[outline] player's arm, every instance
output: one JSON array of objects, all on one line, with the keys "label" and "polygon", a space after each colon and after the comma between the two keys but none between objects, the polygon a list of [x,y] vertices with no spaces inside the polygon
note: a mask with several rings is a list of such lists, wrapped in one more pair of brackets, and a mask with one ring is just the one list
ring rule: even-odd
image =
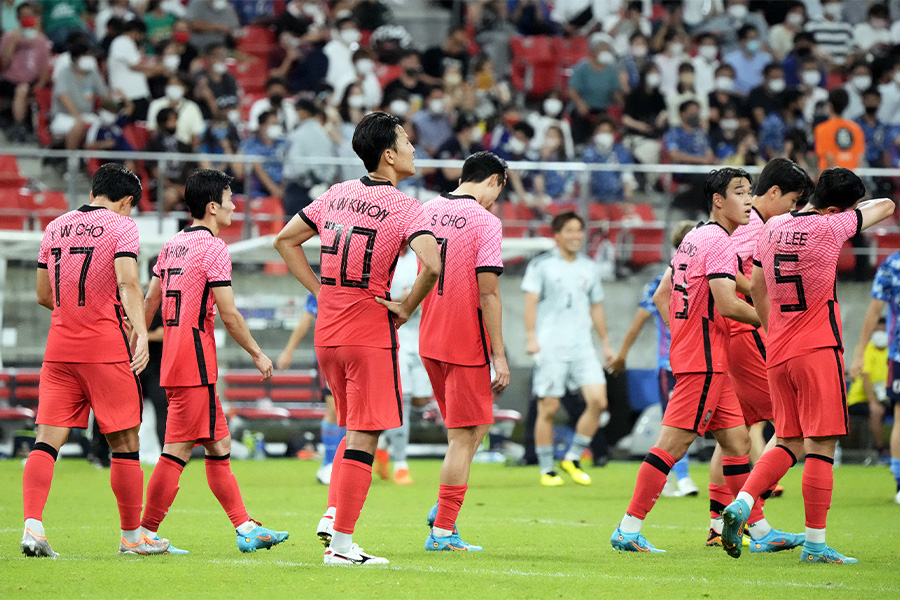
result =
[{"label": "player's arm", "polygon": [[850,377],[855,379],[861,375],[863,366],[865,349],[870,339],[878,324],[879,319],[885,303],[884,301],[873,298],[870,302],[868,309],[865,316],[859,340],[854,355],[853,361],[850,368]]},{"label": "player's arm", "polygon": [[392,313],[396,327],[402,326],[415,311],[437,282],[440,276],[442,266],[439,247],[434,236],[430,234],[421,234],[412,238],[409,243],[410,248],[415,252],[419,261],[421,268],[409,293],[402,302],[393,302],[376,296],[375,300],[387,308]]},{"label": "player's arm", "polygon": [[291,366],[293,354],[299,344],[304,338],[307,333],[314,322],[315,318],[311,312],[305,312],[296,326],[293,331],[286,346],[277,361],[276,365],[279,370],[287,369]]},{"label": "player's arm", "polygon": [[895,209],[895,203],[889,198],[881,198],[879,199],[873,199],[862,202],[857,206],[857,210],[861,213],[861,224],[859,227],[860,232],[874,225],[891,216]]},{"label": "player's arm", "polygon": [[653,315],[643,307],[639,307],[626,333],[620,349],[617,355],[605,366],[612,372],[621,372],[625,370],[626,359],[629,351],[648,319]]},{"label": "player's arm", "polygon": [[309,264],[304,251],[302,245],[317,233],[299,214],[294,216],[276,237],[274,246],[284,260],[290,271],[301,284],[317,298],[321,287],[321,284]]},{"label": "player's arm", "polygon": [[751,282],[742,272],[736,272],[736,290],[742,294],[746,296],[751,296]]},{"label": "player's arm", "polygon": [[596,302],[591,305],[590,314],[593,324],[597,332],[603,347],[604,359],[606,363],[611,362],[615,355],[611,345],[609,339],[605,316],[605,312],[601,302]]},{"label": "player's arm", "polygon": [[751,282],[751,297],[753,301],[753,305],[759,317],[762,326],[768,333],[769,316],[771,311],[770,300],[763,270],[760,266],[754,265]]},{"label": "player's arm", "polygon": [[525,292],[524,301],[524,317],[527,340],[526,352],[530,354],[535,354],[539,352],[540,348],[536,336],[537,307],[539,302],[540,296],[532,292]]},{"label": "player's arm", "polygon": [[53,296],[49,278],[49,270],[45,267],[38,267],[36,277],[36,289],[37,303],[52,311],[54,307]]},{"label": "player's arm", "polygon": [[114,259],[114,265],[120,299],[125,312],[131,324],[135,338],[132,346],[132,353],[131,370],[137,374],[142,373],[149,361],[148,338],[148,330],[144,315],[144,297],[143,290],[140,284],[137,260],[131,256],[121,256]]},{"label": "player's arm", "polygon": [[161,302],[162,295],[160,278],[155,273],[151,278],[148,288],[144,304],[144,314],[145,322],[149,330]]},{"label": "player's arm", "polygon": [[717,311],[724,317],[756,326],[760,325],[759,315],[753,307],[736,296],[736,281],[728,277],[714,277],[708,281]]},{"label": "player's arm", "polygon": [[509,384],[510,374],[506,358],[502,334],[502,304],[499,289],[499,274],[491,272],[478,272],[477,277],[479,296],[484,322],[491,343],[495,376],[492,382],[492,390],[499,392],[506,388]]},{"label": "player's arm", "polygon": [[667,326],[669,326],[669,308],[671,296],[671,290],[673,271],[671,265],[664,273],[659,285],[653,295],[653,300],[661,317]]},{"label": "player's arm", "polygon": [[271,361],[262,351],[252,336],[242,316],[236,308],[232,286],[216,286],[212,289],[221,319],[232,338],[252,357],[254,364],[261,373],[263,382],[267,380],[273,375],[273,365]]}]

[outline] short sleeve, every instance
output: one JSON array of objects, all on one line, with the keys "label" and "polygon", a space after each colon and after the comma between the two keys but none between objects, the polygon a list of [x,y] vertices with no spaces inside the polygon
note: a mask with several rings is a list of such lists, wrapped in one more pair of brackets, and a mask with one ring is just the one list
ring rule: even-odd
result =
[{"label": "short sleeve", "polygon": [[652,281],[646,285],[643,291],[642,296],[639,302],[640,307],[652,315],[658,315],[658,309],[653,300],[653,296],[662,279],[662,273]]},{"label": "short sleeve", "polygon": [[160,277],[160,272],[159,259],[157,259],[157,261],[153,264],[152,269],[152,276],[156,277]]},{"label": "short sleeve", "polygon": [[322,212],[327,193],[321,196],[308,205],[298,213],[301,219],[309,225],[314,230],[318,233],[320,228]]},{"label": "short sleeve", "polygon": [[543,285],[543,280],[541,264],[537,258],[529,263],[522,281],[521,288],[524,292],[528,292],[540,295],[542,294]]},{"label": "short sleeve", "polygon": [[130,219],[125,219],[122,226],[119,231],[119,235],[116,244],[114,258],[119,258],[128,257],[136,259],[139,251],[139,239],[138,228],[135,222]]},{"label": "short sleeve", "polygon": [[677,131],[673,129],[670,130],[664,135],[663,140],[666,150],[671,151],[676,151],[680,150],[677,137]]},{"label": "short sleeve", "polygon": [[891,302],[894,295],[893,285],[894,281],[893,270],[894,260],[888,259],[883,262],[879,267],[875,275],[871,294],[872,298],[885,302]]},{"label": "short sleeve", "polygon": [[734,280],[736,279],[736,267],[737,259],[733,244],[729,237],[723,237],[721,241],[711,244],[710,248],[707,252],[705,269],[705,273],[708,280],[719,278],[728,278]]},{"label": "short sleeve", "polygon": [[479,246],[476,258],[476,273],[487,272],[491,272],[499,275],[503,272],[502,253],[501,249],[502,239],[502,225],[500,220],[492,217],[481,229],[479,237]]},{"label": "short sleeve", "polygon": [[417,201],[411,200],[411,209],[406,220],[406,226],[403,235],[404,239],[409,243],[414,239],[420,235],[433,235],[428,225],[428,221],[423,208]]},{"label": "short sleeve", "polygon": [[305,305],[305,309],[307,313],[317,316],[318,310],[317,298],[313,294],[309,294],[306,301]]},{"label": "short sleeve", "polygon": [[48,229],[44,235],[41,242],[38,259],[37,268],[48,268],[50,245],[51,247],[51,236],[52,234]]},{"label": "short sleeve", "polygon": [[210,287],[224,287],[231,286],[231,275],[232,265],[226,245],[223,241],[216,239],[214,243],[210,245],[204,257],[204,270]]},{"label": "short sleeve", "polygon": [[590,275],[590,286],[588,290],[588,294],[589,300],[592,305],[603,301],[605,296],[600,276],[600,273],[596,263],[594,261],[590,261],[589,271]]},{"label": "short sleeve", "polygon": [[858,209],[851,211],[846,211],[829,216],[828,224],[829,228],[833,234],[836,242],[842,244],[846,241],[860,232],[862,224],[862,212]]}]

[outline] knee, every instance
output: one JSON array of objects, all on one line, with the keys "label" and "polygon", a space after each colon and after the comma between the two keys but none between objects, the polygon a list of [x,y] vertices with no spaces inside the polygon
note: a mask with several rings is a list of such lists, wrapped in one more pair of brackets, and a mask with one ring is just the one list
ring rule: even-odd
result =
[{"label": "knee", "polygon": [[560,400],[557,398],[543,398],[538,401],[538,419],[552,419],[558,411],[560,404]]}]

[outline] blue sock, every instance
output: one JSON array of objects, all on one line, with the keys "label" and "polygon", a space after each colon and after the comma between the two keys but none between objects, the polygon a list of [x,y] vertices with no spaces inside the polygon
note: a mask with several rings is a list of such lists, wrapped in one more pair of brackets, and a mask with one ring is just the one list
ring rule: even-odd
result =
[{"label": "blue sock", "polygon": [[824,552],[827,546],[825,542],[817,543],[811,542],[807,540],[804,544],[804,548],[809,552],[819,553]]},{"label": "blue sock", "polygon": [[321,435],[324,451],[322,467],[333,463],[337,448],[345,434],[345,429],[336,424],[328,423],[322,420],[321,427]]},{"label": "blue sock", "polygon": [[898,487],[898,491],[900,491],[900,459],[891,458],[891,471],[894,477]]},{"label": "blue sock", "polygon": [[684,479],[689,476],[688,463],[688,456],[687,454],[683,457],[673,465],[672,470],[675,474],[678,480]]}]

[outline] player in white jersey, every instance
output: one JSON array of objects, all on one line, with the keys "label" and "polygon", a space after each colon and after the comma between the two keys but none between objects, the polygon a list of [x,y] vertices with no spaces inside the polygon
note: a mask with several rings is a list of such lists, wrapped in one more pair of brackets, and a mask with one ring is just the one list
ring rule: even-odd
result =
[{"label": "player in white jersey", "polygon": [[553,453],[553,421],[566,390],[581,391],[587,406],[578,421],[572,442],[560,466],[578,484],[589,485],[592,479],[580,467],[580,459],[598,429],[601,415],[607,407],[606,384],[603,368],[597,357],[591,335],[591,327],[595,328],[600,338],[606,363],[616,357],[609,341],[602,302],[604,295],[596,264],[580,252],[584,239],[584,220],[574,212],[563,212],[554,218],[551,226],[558,248],[535,258],[528,266],[522,284],[525,295],[525,323],[528,340],[526,350],[536,358],[532,392],[538,399],[538,414],[535,426],[535,448],[541,470],[541,483],[546,486],[559,486],[564,480],[555,472]]}]

